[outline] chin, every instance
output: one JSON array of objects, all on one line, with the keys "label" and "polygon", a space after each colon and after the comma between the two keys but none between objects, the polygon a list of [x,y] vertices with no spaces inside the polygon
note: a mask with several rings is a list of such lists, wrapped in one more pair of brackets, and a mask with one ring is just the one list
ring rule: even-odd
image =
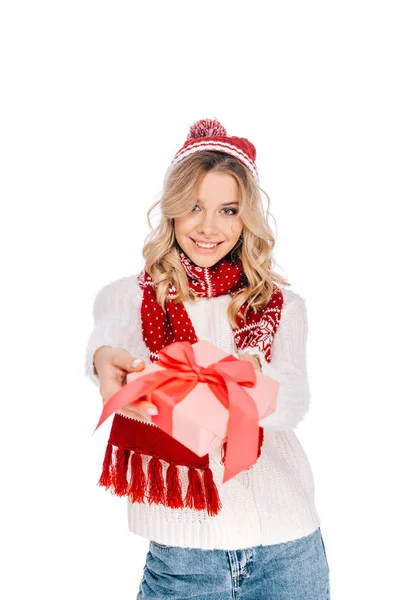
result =
[{"label": "chin", "polygon": [[211,267],[221,260],[222,257],[217,259],[210,259],[212,258],[206,259],[202,259],[197,257],[191,256],[190,257],[191,261],[197,266],[202,267]]}]

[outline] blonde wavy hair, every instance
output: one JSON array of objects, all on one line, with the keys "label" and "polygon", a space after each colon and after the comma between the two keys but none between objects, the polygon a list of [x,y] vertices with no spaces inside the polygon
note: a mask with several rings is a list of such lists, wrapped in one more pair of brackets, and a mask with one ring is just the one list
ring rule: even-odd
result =
[{"label": "blonde wavy hair", "polygon": [[[153,203],[146,214],[151,231],[146,237],[142,253],[145,260],[144,268],[152,278],[157,300],[164,312],[170,284],[174,285],[176,292],[174,298],[175,302],[187,300],[194,302],[196,298],[195,294],[189,287],[186,273],[181,263],[179,255],[181,250],[176,240],[174,230],[174,219],[190,212],[194,206],[198,188],[203,177],[210,171],[228,174],[235,178],[239,189],[239,209],[237,215],[243,222],[243,230],[237,243],[230,253],[232,260],[240,259],[249,285],[233,297],[227,309],[227,317],[233,329],[237,327],[236,316],[243,304],[247,302],[244,318],[250,308],[257,313],[270,301],[275,283],[287,286],[292,285],[281,276],[273,271],[273,249],[276,241],[268,222],[270,201],[268,195],[268,207],[265,215],[259,188],[252,174],[239,160],[228,154],[212,151],[202,151],[194,153],[180,162],[167,174],[160,199]],[[161,210],[161,220],[157,227],[153,228],[150,218],[151,214],[158,206]]]}]

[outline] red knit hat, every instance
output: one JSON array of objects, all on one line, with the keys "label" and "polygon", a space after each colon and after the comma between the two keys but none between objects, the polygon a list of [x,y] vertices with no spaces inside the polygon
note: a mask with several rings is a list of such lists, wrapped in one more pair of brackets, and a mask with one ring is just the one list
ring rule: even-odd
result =
[{"label": "red knit hat", "polygon": [[250,170],[256,181],[259,186],[259,178],[255,162],[256,156],[256,147],[247,139],[234,136],[228,136],[226,129],[221,125],[217,119],[202,119],[194,123],[191,127],[185,143],[175,155],[166,175],[166,179],[172,168],[182,160],[195,152],[209,150],[223,152],[231,155],[238,159],[242,164]]}]

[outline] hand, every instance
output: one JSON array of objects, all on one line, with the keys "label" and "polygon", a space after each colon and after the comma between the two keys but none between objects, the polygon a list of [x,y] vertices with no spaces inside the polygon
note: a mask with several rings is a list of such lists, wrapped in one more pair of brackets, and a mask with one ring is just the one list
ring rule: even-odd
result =
[{"label": "hand", "polygon": [[257,355],[254,355],[249,353],[243,352],[245,353],[239,353],[239,360],[247,360],[251,362],[255,368],[261,372],[262,371],[261,366],[261,362]]},{"label": "hand", "polygon": [[[126,384],[126,377],[128,373],[140,371],[145,368],[145,364],[141,359],[139,363],[135,368],[132,363],[137,359],[124,349],[118,347],[102,346],[95,351],[93,362],[95,373],[98,376],[100,385],[100,391],[103,401],[103,405],[118,391]],[[151,416],[148,410],[155,410],[154,414],[158,413],[157,408],[154,404],[147,400],[137,400],[117,411],[127,416],[142,420],[151,421]]]}]

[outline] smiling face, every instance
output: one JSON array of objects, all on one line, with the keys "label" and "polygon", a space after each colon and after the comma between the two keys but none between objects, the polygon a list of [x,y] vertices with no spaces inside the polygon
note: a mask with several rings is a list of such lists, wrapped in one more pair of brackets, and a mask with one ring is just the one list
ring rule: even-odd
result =
[{"label": "smiling face", "polygon": [[[234,177],[225,173],[210,171],[203,178],[199,187],[195,205],[189,213],[174,219],[174,228],[176,240],[181,248],[197,266],[210,267],[214,265],[233,249],[238,240],[243,229],[243,221],[237,215],[239,204],[239,190],[238,185]],[[203,242],[206,246],[211,244],[210,248],[201,247],[195,242]]]}]

